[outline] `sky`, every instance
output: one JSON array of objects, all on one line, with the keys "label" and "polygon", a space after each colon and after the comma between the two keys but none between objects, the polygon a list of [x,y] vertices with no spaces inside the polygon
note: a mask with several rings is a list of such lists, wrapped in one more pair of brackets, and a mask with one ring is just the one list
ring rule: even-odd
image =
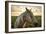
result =
[{"label": "sky", "polygon": [[26,8],[27,8],[32,11],[33,15],[36,16],[41,16],[42,14],[42,9],[41,11],[42,7],[40,6],[24,6],[16,5],[12,5],[11,8],[11,15],[14,16],[18,16],[22,14],[22,13],[26,11],[25,7]]}]

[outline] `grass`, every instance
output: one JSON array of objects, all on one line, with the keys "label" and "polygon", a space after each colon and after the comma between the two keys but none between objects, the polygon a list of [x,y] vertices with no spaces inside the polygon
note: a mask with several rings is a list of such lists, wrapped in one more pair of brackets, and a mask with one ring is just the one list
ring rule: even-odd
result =
[{"label": "grass", "polygon": [[[14,28],[14,24],[16,20],[17,16],[11,16],[11,18],[12,24],[11,22],[12,26],[10,27]],[[41,16],[35,16],[38,21],[39,25],[40,27],[41,25]]]}]

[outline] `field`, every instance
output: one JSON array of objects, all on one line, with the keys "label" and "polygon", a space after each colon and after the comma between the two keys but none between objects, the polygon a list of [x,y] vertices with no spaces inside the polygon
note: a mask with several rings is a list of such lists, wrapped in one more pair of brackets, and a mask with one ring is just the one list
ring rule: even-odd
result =
[{"label": "field", "polygon": [[[17,16],[11,16],[11,21],[12,21],[11,25],[12,23],[11,27],[14,28],[14,24],[16,20]],[[38,21],[39,25],[40,28],[41,26],[41,16],[35,16]]]}]

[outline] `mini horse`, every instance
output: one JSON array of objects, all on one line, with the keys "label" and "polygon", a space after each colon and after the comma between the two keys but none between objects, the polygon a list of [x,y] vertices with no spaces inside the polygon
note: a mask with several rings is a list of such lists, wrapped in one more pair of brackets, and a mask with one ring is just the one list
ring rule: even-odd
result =
[{"label": "mini horse", "polygon": [[19,16],[18,16],[14,25],[14,28],[25,28],[29,27],[29,23],[30,25],[30,27],[34,27],[38,25],[38,23],[37,19],[36,19],[31,11],[32,10],[28,10],[26,7],[26,11]]}]

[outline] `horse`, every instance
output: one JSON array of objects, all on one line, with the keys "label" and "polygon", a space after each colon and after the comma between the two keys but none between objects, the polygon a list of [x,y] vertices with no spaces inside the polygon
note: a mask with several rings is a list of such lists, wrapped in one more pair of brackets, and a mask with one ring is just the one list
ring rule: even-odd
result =
[{"label": "horse", "polygon": [[36,19],[31,11],[32,10],[30,10],[26,8],[25,7],[26,11],[19,16],[17,18],[14,25],[14,28],[28,28],[29,26],[30,23],[30,27],[37,27],[38,26],[38,22],[37,19]]}]

